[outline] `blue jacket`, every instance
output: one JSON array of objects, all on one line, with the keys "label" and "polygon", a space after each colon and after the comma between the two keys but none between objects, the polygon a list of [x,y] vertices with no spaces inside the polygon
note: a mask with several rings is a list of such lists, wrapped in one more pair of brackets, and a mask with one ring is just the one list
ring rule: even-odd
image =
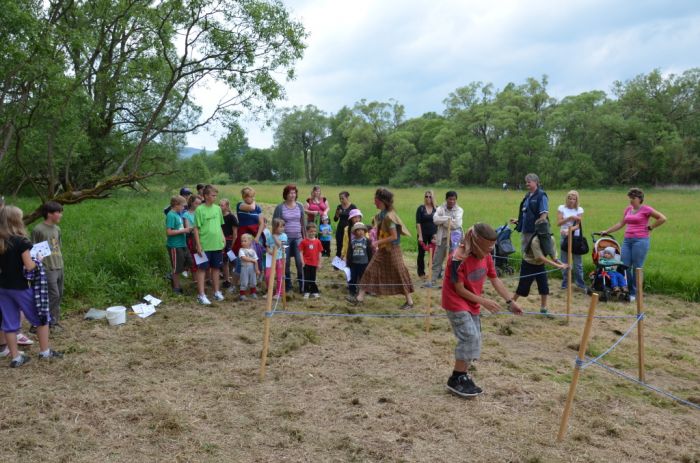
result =
[{"label": "blue jacket", "polygon": [[539,187],[531,197],[529,193],[525,195],[525,196],[520,204],[518,220],[516,227],[516,231],[523,233],[535,233],[535,222],[543,212],[548,212],[548,198],[546,193]]}]

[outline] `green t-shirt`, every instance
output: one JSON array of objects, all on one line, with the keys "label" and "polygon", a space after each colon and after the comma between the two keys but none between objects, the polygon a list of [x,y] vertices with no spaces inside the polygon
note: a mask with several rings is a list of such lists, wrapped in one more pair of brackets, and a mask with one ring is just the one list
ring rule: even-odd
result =
[{"label": "green t-shirt", "polygon": [[203,251],[219,251],[224,249],[225,243],[221,226],[224,222],[221,207],[215,204],[209,206],[202,204],[195,210],[195,225],[198,229],[200,242]]},{"label": "green t-shirt", "polygon": [[[172,210],[168,212],[166,219],[166,229],[179,230],[184,228],[183,221],[180,215]],[[186,248],[186,234],[178,234],[176,235],[168,235],[166,240],[166,244],[168,248]]]},{"label": "green t-shirt", "polygon": [[42,222],[35,227],[32,232],[32,240],[34,244],[47,241],[51,251],[51,255],[43,258],[42,262],[47,269],[54,270],[63,269],[64,265],[61,249],[61,233],[60,228],[56,225],[50,225]]}]

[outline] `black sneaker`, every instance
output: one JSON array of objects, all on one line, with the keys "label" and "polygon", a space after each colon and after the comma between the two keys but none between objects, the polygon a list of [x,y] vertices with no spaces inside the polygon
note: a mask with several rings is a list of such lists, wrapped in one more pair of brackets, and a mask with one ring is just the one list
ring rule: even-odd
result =
[{"label": "black sneaker", "polygon": [[17,368],[29,362],[31,359],[30,357],[23,353],[21,353],[20,356],[19,360],[12,360],[10,363],[10,368]]},{"label": "black sneaker", "polygon": [[472,379],[471,379],[466,373],[456,377],[453,376],[449,378],[446,387],[449,391],[461,397],[475,397],[483,392],[481,388],[475,385]]}]

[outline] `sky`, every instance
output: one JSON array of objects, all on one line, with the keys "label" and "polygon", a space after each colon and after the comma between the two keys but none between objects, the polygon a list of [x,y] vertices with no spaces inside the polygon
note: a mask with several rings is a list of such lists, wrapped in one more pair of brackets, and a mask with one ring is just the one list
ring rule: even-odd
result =
[{"label": "sky", "polygon": [[[581,1],[577,0],[431,0],[282,0],[292,17],[302,22],[309,35],[304,57],[296,66],[296,79],[286,84],[286,100],[277,103],[278,108],[312,104],[329,114],[362,100],[386,102],[392,99],[404,105],[408,119],[431,111],[443,113],[443,100],[454,90],[475,81],[491,83],[499,90],[510,82],[522,84],[530,77],[540,80],[544,74],[548,79],[548,93],[557,99],[591,90],[602,90],[609,94],[614,82],[628,80],[656,69],[665,74],[679,74],[688,69],[700,66],[700,1],[690,0]],[[264,128],[264,121],[244,117],[240,124],[246,129],[250,147],[267,148],[273,144],[273,132]],[[226,134],[219,126],[188,136],[188,146],[216,150],[218,139]],[[214,86],[196,93],[196,101],[206,110],[215,104],[219,90]]]}]

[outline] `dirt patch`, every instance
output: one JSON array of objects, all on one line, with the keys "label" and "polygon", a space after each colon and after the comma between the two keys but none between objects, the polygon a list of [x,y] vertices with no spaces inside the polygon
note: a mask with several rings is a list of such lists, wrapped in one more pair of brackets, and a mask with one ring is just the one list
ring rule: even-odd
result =
[{"label": "dirt patch", "polygon": [[[566,441],[558,445],[555,439],[584,319],[573,319],[567,326],[560,318],[483,316],[484,348],[473,375],[486,392],[472,401],[449,396],[443,388],[452,366],[453,337],[445,318],[434,318],[426,335],[423,319],[398,319],[274,316],[271,323],[271,349],[265,382],[258,382],[264,301],[241,303],[228,300],[208,308],[195,305],[191,286],[187,297],[167,299],[155,316],[145,320],[130,317],[127,326],[110,327],[104,322],[85,322],[77,315],[65,319],[66,332],[55,337],[54,346],[67,352],[65,359],[45,364],[35,359],[24,368],[3,371],[0,461],[112,462],[153,461],[501,461],[528,462],[571,461],[700,461],[700,413],[595,367],[583,371]],[[646,332],[647,381],[686,399],[700,398],[700,343],[698,306],[666,297],[647,296]],[[397,313],[403,298],[369,298],[362,308],[347,307],[341,274],[325,268],[320,272],[322,299],[305,301],[293,294],[288,309],[330,313]],[[592,354],[612,344],[629,325],[630,320],[597,320],[593,327]],[[636,337],[634,333],[606,358],[607,363],[636,375]],[[600,303],[599,314],[634,314],[634,307],[619,303]],[[564,312],[564,292],[555,290],[549,309]],[[575,292],[574,313],[585,313],[589,298]],[[427,292],[418,290],[415,307],[427,306]],[[538,308],[536,297],[525,302],[529,311]]]}]

